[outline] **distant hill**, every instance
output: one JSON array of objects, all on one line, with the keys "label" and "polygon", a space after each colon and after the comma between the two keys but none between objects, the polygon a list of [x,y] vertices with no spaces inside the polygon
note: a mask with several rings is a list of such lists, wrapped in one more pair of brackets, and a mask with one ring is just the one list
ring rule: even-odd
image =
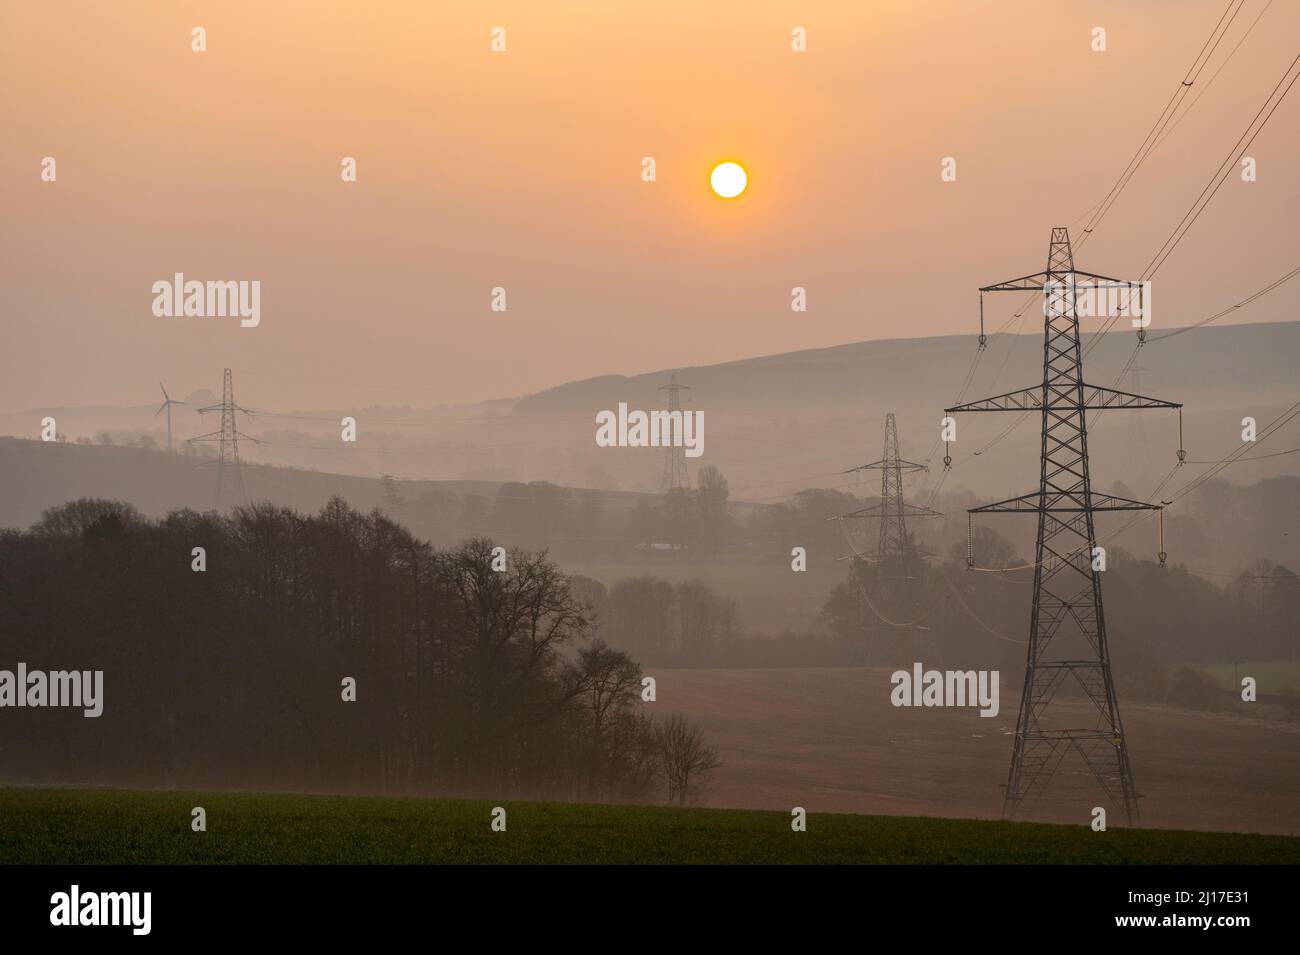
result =
[{"label": "distant hill", "polygon": [[[953,400],[977,348],[974,335],[869,341],[679,369],[681,381],[696,388],[696,405],[744,411],[751,407],[804,413],[838,403],[855,406],[916,404],[933,412]],[[1194,329],[1144,345],[1139,362],[1152,386],[1196,391],[1202,401],[1239,401],[1244,392],[1276,400],[1296,395],[1295,355],[1300,347],[1300,321]],[[565,384],[517,400],[515,414],[555,413],[598,406],[617,398],[648,404],[657,402],[656,390],[667,382],[668,370],[629,377],[610,375]],[[1042,334],[993,335],[969,390],[969,399],[1041,383]],[[1124,328],[1102,336],[1084,334],[1086,376],[1094,383],[1109,385],[1138,342],[1132,331]]]},{"label": "distant hill", "polygon": [[[215,488],[215,461],[135,447],[112,447],[0,438],[0,474],[4,475],[4,494],[0,496],[0,526],[29,527],[44,509],[84,496],[125,500],[153,518],[179,508],[211,509]],[[268,500],[303,511],[316,511],[334,494],[341,495],[363,511],[380,505],[384,491],[379,479],[245,464],[242,469],[244,483],[250,500]],[[461,481],[457,482],[411,482],[403,487],[404,494],[413,495],[436,489],[458,494],[478,494],[489,497],[497,492],[501,482]]]},{"label": "distant hill", "polygon": [[[1019,389],[1041,381],[1042,334],[992,335],[963,393],[962,385],[977,355],[974,335],[871,341],[678,369],[685,407],[706,412],[704,456],[687,462],[692,472],[709,463],[724,470],[737,500],[771,501],[810,484],[854,489],[844,469],[879,457],[885,413],[897,413],[904,455],[938,466],[943,453],[935,447],[943,408],[949,404]],[[283,413],[259,408],[256,394],[239,399],[259,413],[240,417],[240,429],[264,442],[240,446],[245,460],[369,477],[391,474],[407,479],[487,481],[546,479],[569,486],[657,492],[664,458],[658,448],[597,448],[594,415],[626,401],[632,409],[664,408],[669,370],[632,376],[608,375],[572,382],[514,399],[435,409],[339,409]],[[1298,398],[1294,356],[1300,353],[1300,321],[1197,328],[1162,340],[1155,331],[1121,382],[1115,382],[1137,345],[1132,330],[1119,328],[1100,339],[1085,335],[1086,373],[1090,382],[1184,402],[1184,444],[1191,462],[1216,460],[1240,445],[1241,418],[1254,416],[1261,428]],[[1039,437],[1037,417],[1010,413],[962,416],[945,490],[964,488],[981,497],[1024,493],[1036,484]],[[1156,485],[1173,464],[1178,442],[1177,415],[1166,411],[1114,411],[1092,416],[1090,448],[1098,487],[1120,480],[1140,495]],[[75,438],[106,430],[120,443],[146,433],[158,444],[165,443],[164,419],[144,405],[125,409],[40,409],[0,417],[0,431],[34,439],[43,414],[55,415],[60,432]],[[1284,455],[1232,466],[1222,477],[1238,483],[1300,472],[1300,456]],[[184,406],[174,411],[176,441],[214,430],[219,423]],[[1261,454],[1300,446],[1300,426],[1292,426],[1260,448]],[[357,444],[340,442],[339,421],[347,413],[360,422]]]},{"label": "distant hill", "polygon": [[[934,447],[944,407],[956,402],[976,351],[975,338],[965,336],[864,342],[677,370],[680,382],[692,386],[688,407],[705,409],[709,419],[706,460],[742,477],[735,486],[839,469],[879,457],[885,413],[897,412],[904,453],[918,460]],[[1115,382],[1137,344],[1131,329],[1084,337],[1086,376],[1091,383],[1183,402],[1185,443],[1191,459],[1219,458],[1239,442],[1242,416],[1254,416],[1261,426],[1300,397],[1293,356],[1300,353],[1300,321],[1193,329],[1143,346],[1124,381]],[[1173,462],[1178,439],[1176,414],[1149,412],[1111,412],[1094,418],[1094,452],[1102,481],[1118,479],[1135,486],[1158,480]],[[1035,479],[1039,437],[1036,417],[1021,423],[985,461],[973,461],[973,454],[1017,419],[1013,413],[961,417],[953,458],[962,463],[950,481],[983,492],[1029,490]],[[513,409],[516,416],[576,416],[626,400],[632,407],[660,407],[668,371],[629,377],[605,376],[563,385],[519,400]],[[968,401],[1041,383],[1042,336],[993,335],[962,398]],[[1267,475],[1299,472],[1297,460],[1271,459],[1233,480],[1251,481]],[[1288,446],[1300,445],[1300,426]]]}]

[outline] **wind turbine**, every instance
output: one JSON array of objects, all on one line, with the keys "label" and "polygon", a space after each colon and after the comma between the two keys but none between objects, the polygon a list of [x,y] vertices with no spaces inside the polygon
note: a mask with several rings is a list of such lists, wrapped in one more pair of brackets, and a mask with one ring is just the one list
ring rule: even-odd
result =
[{"label": "wind turbine", "polygon": [[170,398],[161,382],[160,387],[164,396],[164,401],[156,412],[155,417],[166,409],[167,415],[167,448],[168,452],[172,452],[171,413],[171,405],[188,404],[188,402],[174,400]]}]

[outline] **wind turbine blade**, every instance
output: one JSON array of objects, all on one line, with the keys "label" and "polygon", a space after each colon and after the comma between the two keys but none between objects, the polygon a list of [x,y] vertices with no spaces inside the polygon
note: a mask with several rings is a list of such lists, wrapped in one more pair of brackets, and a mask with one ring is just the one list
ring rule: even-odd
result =
[{"label": "wind turbine blade", "polygon": [[162,383],[160,381],[160,388],[166,400],[170,401],[169,395],[167,393]]},{"label": "wind turbine blade", "polygon": [[167,407],[166,403],[162,404],[155,413],[155,418]]}]

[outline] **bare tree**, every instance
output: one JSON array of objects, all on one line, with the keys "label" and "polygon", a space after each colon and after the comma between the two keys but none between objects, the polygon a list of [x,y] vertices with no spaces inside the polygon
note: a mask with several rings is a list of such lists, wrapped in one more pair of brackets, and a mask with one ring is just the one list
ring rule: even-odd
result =
[{"label": "bare tree", "polygon": [[696,493],[703,538],[702,543],[706,550],[713,550],[725,545],[729,530],[728,511],[729,486],[726,478],[716,466],[708,465],[698,471]]},{"label": "bare tree", "polygon": [[381,477],[381,492],[382,500],[381,509],[384,515],[395,520],[400,518],[405,507],[405,503],[401,495],[398,483],[393,475],[386,474]]},{"label": "bare tree", "polygon": [[658,725],[656,734],[660,753],[661,767],[667,786],[668,804],[684,806],[699,796],[701,775],[721,765],[721,760],[716,750],[705,743],[703,732],[680,715],[674,714]]},{"label": "bare tree", "polygon": [[624,774],[626,735],[622,730],[641,687],[641,670],[639,665],[624,653],[613,649],[597,638],[590,647],[579,650],[577,672],[582,688],[583,705],[590,713],[590,734],[587,757],[588,786],[590,794],[598,798],[606,794],[611,785]]}]

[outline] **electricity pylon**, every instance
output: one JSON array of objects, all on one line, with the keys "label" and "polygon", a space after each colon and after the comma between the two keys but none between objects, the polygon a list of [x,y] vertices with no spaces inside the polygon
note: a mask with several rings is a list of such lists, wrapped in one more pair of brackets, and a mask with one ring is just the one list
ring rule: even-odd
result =
[{"label": "electricity pylon", "polygon": [[226,368],[223,373],[223,402],[197,409],[200,414],[219,411],[221,415],[221,430],[190,439],[191,442],[216,442],[219,446],[215,503],[215,509],[220,511],[224,503],[246,503],[247,498],[243,483],[238,447],[239,437],[257,444],[257,440],[238,431],[236,425],[236,412],[250,413],[237,404],[234,399],[231,369]]},{"label": "electricity pylon", "polygon": [[[1002,816],[1009,819],[1043,794],[1062,759],[1072,751],[1079,754],[1113,805],[1123,811],[1131,825],[1140,822],[1135,783],[1113,681],[1103,608],[1100,571],[1104,565],[1104,552],[1097,548],[1093,514],[1105,511],[1158,510],[1160,506],[1092,492],[1087,445],[1086,411],[1108,409],[1181,408],[1181,404],[1088,384],[1083,379],[1077,300],[1079,280],[1096,289],[1127,288],[1131,296],[1137,284],[1075,270],[1067,228],[1053,228],[1046,271],[981,288],[981,316],[985,291],[1043,291],[1045,316],[1043,384],[946,409],[946,413],[1041,410],[1040,484],[1037,492],[971,509],[970,513],[1036,513],[1038,517],[1034,583],[1025,678]],[[1097,713],[1093,725],[1081,728],[1064,723],[1050,704],[1068,678],[1074,678]]]},{"label": "electricity pylon", "polygon": [[906,503],[903,498],[903,472],[929,471],[927,466],[901,459],[895,414],[891,412],[886,417],[883,453],[880,460],[848,469],[845,474],[878,469],[881,473],[880,503],[842,515],[839,519],[860,518],[876,518],[881,522],[876,553],[855,554],[855,559],[875,564],[874,582],[885,584],[889,594],[883,613],[875,607],[864,589],[864,597],[873,613],[886,625],[882,629],[892,631],[912,631],[914,635],[914,654],[920,650],[915,634],[930,629],[922,623],[925,617],[919,597],[918,582],[923,573],[925,552],[918,548],[907,530],[907,519],[943,516],[929,508]]},{"label": "electricity pylon", "polygon": [[[687,470],[683,437],[675,430],[682,427],[681,404],[679,394],[681,390],[691,391],[689,386],[680,386],[674,372],[668,385],[662,386],[657,390],[668,392],[668,408],[669,416],[666,424],[667,434],[661,436],[661,441],[664,445],[664,469],[661,479],[660,491],[666,494],[678,489],[690,489],[689,478]],[[677,417],[673,417],[672,412],[677,412]]]}]

